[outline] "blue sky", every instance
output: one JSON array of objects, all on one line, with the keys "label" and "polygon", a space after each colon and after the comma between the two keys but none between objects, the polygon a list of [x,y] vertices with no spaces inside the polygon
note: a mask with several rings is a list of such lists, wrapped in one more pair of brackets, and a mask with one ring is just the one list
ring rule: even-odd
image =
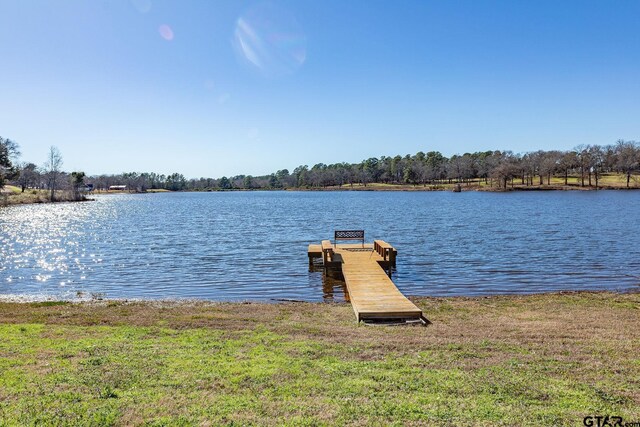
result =
[{"label": "blue sky", "polygon": [[446,155],[489,149],[509,149],[519,152],[541,149],[569,149],[580,144],[609,144],[620,138],[640,140],[640,1],[303,1],[258,1],[62,0],[56,1],[0,0],[0,135],[19,142],[23,159],[41,165],[51,144],[62,150],[65,170],[83,170],[89,174],[131,171],[180,172],[190,177],[248,174],[259,175],[304,164],[360,161],[364,158],[438,150]]}]

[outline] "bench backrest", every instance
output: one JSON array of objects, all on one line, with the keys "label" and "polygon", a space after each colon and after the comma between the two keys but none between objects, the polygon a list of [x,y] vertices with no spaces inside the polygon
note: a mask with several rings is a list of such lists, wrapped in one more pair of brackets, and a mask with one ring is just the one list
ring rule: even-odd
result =
[{"label": "bench backrest", "polygon": [[334,241],[336,244],[338,240],[356,240],[361,241],[364,245],[364,230],[335,230],[334,235]]}]

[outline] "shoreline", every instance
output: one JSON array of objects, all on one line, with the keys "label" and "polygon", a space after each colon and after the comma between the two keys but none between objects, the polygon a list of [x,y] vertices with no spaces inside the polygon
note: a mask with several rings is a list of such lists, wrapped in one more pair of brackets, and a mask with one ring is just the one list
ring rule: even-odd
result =
[{"label": "shoreline", "polygon": [[[107,195],[136,194],[196,193],[211,192],[277,192],[281,191],[318,192],[443,192],[482,192],[495,193],[528,192],[553,192],[576,191],[631,191],[640,190],[640,187],[600,186],[598,188],[592,187],[570,186],[516,186],[512,188],[503,189],[494,187],[486,187],[461,185],[460,191],[454,191],[455,184],[449,184],[445,189],[441,186],[431,187],[386,184],[382,186],[373,185],[352,187],[346,186],[339,187],[299,188],[295,187],[275,189],[204,189],[200,190],[160,191],[119,191],[97,192],[89,194],[102,196]],[[36,198],[23,198],[17,199],[12,196],[8,196],[6,205],[0,202],[0,207],[35,204],[68,203],[96,201],[89,197],[82,200],[58,200],[52,201]]]},{"label": "shoreline", "polygon": [[[178,297],[162,298],[106,298],[101,295],[88,293],[75,298],[65,299],[43,295],[36,295],[32,296],[21,294],[0,294],[0,304],[45,305],[89,305],[130,304],[179,306],[184,305],[257,305],[299,304],[322,305],[350,305],[349,300],[327,301],[310,301],[294,299],[281,298],[265,300],[220,300],[200,298],[182,298]],[[637,289],[633,288],[621,290],[566,290],[525,293],[512,293],[476,295],[432,296],[408,295],[407,298],[414,302],[435,301],[465,301],[495,299],[519,299],[540,296],[601,295],[627,295],[640,294],[640,284]]]},{"label": "shoreline", "polygon": [[87,198],[85,194],[80,194],[79,198],[74,197],[69,191],[59,190],[56,195],[56,199],[52,201],[48,198],[50,197],[48,190],[34,189],[30,189],[23,191],[18,187],[8,185],[0,189],[0,207],[22,205],[61,203],[69,203],[93,201],[94,199]]},{"label": "shoreline", "polygon": [[[21,205],[59,203],[68,203],[94,201],[91,196],[96,195],[139,194],[188,193],[274,191],[313,191],[326,192],[349,191],[367,191],[390,192],[396,191],[407,192],[430,192],[434,191],[467,192],[472,191],[494,193],[563,191],[627,191],[640,190],[640,185],[628,187],[624,185],[616,185],[582,186],[578,184],[526,185],[518,184],[510,185],[506,188],[502,188],[475,183],[427,184],[391,184],[373,183],[365,186],[361,184],[353,185],[346,184],[341,186],[313,187],[261,188],[232,188],[224,189],[220,188],[204,189],[182,190],[175,191],[162,189],[150,189],[143,191],[116,191],[98,190],[87,194],[83,200],[61,199],[52,202],[40,193],[46,190],[29,190],[29,193],[18,193],[10,188],[0,193],[0,207]],[[460,191],[455,191],[458,186]]]}]

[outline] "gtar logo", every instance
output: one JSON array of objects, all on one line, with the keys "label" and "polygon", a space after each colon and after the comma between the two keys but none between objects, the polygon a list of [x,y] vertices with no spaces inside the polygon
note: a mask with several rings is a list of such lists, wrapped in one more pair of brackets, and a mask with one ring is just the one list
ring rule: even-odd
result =
[{"label": "gtar logo", "polygon": [[583,419],[583,425],[589,427],[623,427],[622,421],[622,417],[616,416],[610,416],[588,416]]}]

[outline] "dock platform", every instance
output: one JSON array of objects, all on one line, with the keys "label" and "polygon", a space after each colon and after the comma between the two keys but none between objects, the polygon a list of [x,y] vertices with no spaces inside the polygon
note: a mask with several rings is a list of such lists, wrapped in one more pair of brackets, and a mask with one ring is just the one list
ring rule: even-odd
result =
[{"label": "dock platform", "polygon": [[333,244],[326,240],[319,244],[310,244],[308,248],[309,264],[313,264],[314,259],[321,258],[324,269],[332,269],[341,270],[357,321],[372,322],[386,321],[405,322],[419,321],[426,325],[430,322],[424,317],[422,310],[405,297],[398,289],[390,277],[391,267],[395,266],[397,250],[387,243],[381,240],[377,240],[372,244]]}]

